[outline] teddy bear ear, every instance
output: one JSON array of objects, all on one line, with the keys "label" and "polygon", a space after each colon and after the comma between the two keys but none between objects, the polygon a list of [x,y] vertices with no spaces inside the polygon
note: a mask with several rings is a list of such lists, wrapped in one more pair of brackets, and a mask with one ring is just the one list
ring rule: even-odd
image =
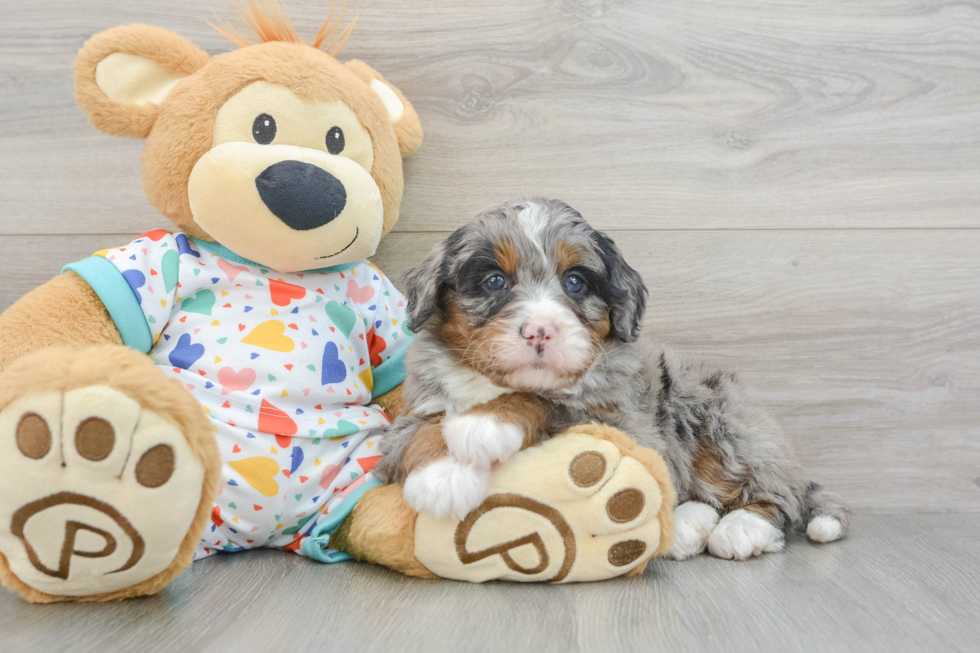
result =
[{"label": "teddy bear ear", "polygon": [[385,107],[398,139],[401,156],[406,157],[415,152],[422,143],[423,135],[422,128],[417,114],[413,107],[399,90],[388,82],[375,70],[363,62],[356,60],[347,61],[345,66],[359,77],[379,96]]},{"label": "teddy bear ear", "polygon": [[141,138],[148,136],[159,113],[159,105],[177,83],[206,64],[209,56],[187,40],[170,31],[146,25],[132,25],[114,28],[98,34],[85,43],[74,64],[76,101],[97,129],[111,135]]}]

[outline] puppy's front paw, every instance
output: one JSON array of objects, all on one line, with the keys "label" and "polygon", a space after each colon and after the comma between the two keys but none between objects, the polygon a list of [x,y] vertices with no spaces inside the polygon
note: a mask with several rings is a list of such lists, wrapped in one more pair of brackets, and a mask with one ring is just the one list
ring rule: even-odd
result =
[{"label": "puppy's front paw", "polygon": [[675,560],[683,560],[689,557],[702,553],[707,545],[709,537],[717,525],[719,518],[718,513],[712,506],[696,501],[689,501],[680,505],[674,511],[675,527],[675,541],[672,556]]},{"label": "puppy's front paw", "polygon": [[484,501],[487,494],[490,475],[489,469],[459,462],[452,458],[443,458],[412,472],[404,483],[404,496],[408,504],[416,511],[426,513],[436,518],[452,517],[457,520],[461,520]]},{"label": "puppy's front paw", "polygon": [[727,559],[744,560],[764,553],[781,551],[784,545],[784,536],[782,532],[764,519],[742,508],[725,515],[711,534],[708,540],[708,550],[714,556]]},{"label": "puppy's front paw", "polygon": [[460,462],[473,464],[483,467],[489,467],[493,462],[504,461],[522,448],[524,436],[522,429],[512,424],[500,421],[491,415],[474,415],[466,413],[447,419],[443,424],[443,435],[451,455]]}]

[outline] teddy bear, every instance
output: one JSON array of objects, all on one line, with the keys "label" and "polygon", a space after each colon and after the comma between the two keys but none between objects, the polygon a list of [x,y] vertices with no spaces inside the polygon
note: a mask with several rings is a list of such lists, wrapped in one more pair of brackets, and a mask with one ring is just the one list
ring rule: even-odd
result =
[{"label": "teddy bear", "polygon": [[[148,199],[173,224],[65,266],[61,274],[22,298],[0,316],[0,581],[30,602],[107,601],[159,592],[196,558],[262,547],[281,548],[323,562],[363,559],[416,577],[569,582],[641,573],[649,559],[671,549],[675,495],[662,459],[611,428],[587,424],[521,453],[494,471],[488,501],[461,522],[418,514],[406,504],[400,485],[384,485],[372,475],[384,429],[400,409],[405,353],[412,340],[404,296],[370,259],[398,219],[403,187],[402,159],[419,148],[423,136],[418,114],[400,91],[364,62],[336,59],[353,28],[328,19],[309,45],[300,38],[280,5],[251,2],[243,13],[258,37],[252,41],[224,24],[218,26],[239,48],[212,57],[173,32],[145,25],[120,26],[94,36],[83,46],[74,65],[77,102],[94,127],[110,135],[144,139],[141,180]],[[647,509],[629,525],[615,522],[602,510],[610,490],[639,488]]]}]

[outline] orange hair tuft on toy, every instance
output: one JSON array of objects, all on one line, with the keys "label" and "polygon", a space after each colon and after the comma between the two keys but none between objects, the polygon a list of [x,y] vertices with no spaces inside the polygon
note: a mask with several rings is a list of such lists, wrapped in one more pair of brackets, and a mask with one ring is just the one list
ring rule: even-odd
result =
[{"label": "orange hair tuft on toy", "polygon": [[[236,28],[218,19],[217,24],[205,21],[209,25],[237,46],[244,47],[258,43],[275,42],[306,43],[298,34],[283,4],[278,0],[249,0],[239,7],[241,16],[258,37],[256,41],[251,41],[240,33]],[[311,46],[322,50],[334,57],[338,55],[348,40],[357,21],[357,16],[342,30],[335,37],[326,47],[322,47],[327,38],[335,34],[342,23],[346,12],[346,6],[342,6],[339,16],[334,21],[335,2],[328,16],[319,29]]]}]

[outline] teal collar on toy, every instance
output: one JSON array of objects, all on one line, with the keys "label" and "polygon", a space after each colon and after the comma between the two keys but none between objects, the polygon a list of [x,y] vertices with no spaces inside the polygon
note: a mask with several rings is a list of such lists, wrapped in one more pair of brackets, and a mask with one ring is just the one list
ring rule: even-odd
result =
[{"label": "teal collar on toy", "polygon": [[[252,261],[238,255],[219,243],[206,241],[196,238],[189,238],[193,243],[199,247],[213,254],[236,263],[263,268],[268,268],[268,267]],[[352,263],[302,271],[304,273],[332,273],[345,271],[353,267],[354,262],[350,262]]]}]

